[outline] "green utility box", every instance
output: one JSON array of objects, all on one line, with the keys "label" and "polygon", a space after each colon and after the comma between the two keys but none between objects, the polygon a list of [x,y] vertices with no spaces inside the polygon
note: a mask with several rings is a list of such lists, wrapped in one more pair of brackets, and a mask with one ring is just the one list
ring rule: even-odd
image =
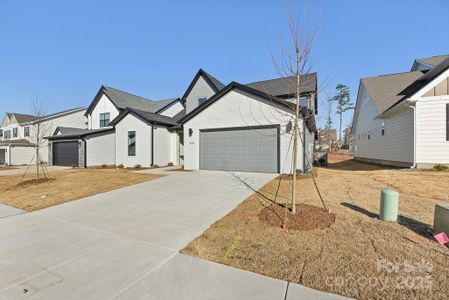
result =
[{"label": "green utility box", "polygon": [[445,232],[449,237],[449,205],[438,204],[435,206],[434,219],[434,225],[433,227],[436,234],[443,232]]},{"label": "green utility box", "polygon": [[398,192],[394,190],[390,189],[383,189],[381,192],[380,215],[379,213],[380,219],[380,220],[392,222],[396,222],[398,217]]}]

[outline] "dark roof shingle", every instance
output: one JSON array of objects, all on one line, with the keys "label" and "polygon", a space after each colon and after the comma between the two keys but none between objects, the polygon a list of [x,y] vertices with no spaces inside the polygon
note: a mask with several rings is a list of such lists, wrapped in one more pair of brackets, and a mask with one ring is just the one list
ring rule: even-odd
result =
[{"label": "dark roof shingle", "polygon": [[423,72],[419,71],[415,71],[413,72],[409,72],[371,77],[361,79],[362,84],[364,85],[380,113],[384,112],[386,110],[399,101],[404,97],[403,91],[423,75]]},{"label": "dark roof shingle", "polygon": [[[289,76],[291,77],[279,78],[249,83],[245,84],[247,86],[252,88],[274,96],[280,96],[296,94],[296,76]],[[311,93],[317,91],[317,73],[309,73],[300,76],[300,84],[301,94]]]}]

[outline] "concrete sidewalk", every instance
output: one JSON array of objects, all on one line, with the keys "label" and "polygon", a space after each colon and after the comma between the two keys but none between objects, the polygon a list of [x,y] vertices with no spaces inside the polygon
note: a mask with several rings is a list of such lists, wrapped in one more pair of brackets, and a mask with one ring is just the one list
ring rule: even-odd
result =
[{"label": "concrete sidewalk", "polygon": [[26,213],[26,211],[20,209],[4,204],[0,203],[0,219],[3,218],[9,217],[21,214]]},{"label": "concrete sidewalk", "polygon": [[[179,254],[180,249],[254,192],[246,184],[257,190],[277,175],[270,174],[233,174],[221,172],[203,172],[176,172],[166,177],[34,212],[0,219],[0,299],[186,299],[285,299],[288,284],[282,281],[234,268]],[[295,294],[326,298],[335,296],[311,290],[305,294],[300,287],[296,290],[290,284],[288,299],[294,299]]]}]

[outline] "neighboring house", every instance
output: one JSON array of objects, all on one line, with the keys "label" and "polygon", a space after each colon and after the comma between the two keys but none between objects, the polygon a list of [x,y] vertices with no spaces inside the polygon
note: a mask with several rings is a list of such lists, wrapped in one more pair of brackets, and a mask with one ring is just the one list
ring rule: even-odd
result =
[{"label": "neighboring house", "polygon": [[[277,79],[243,85],[235,82],[225,85],[200,68],[182,97],[156,101],[141,97],[108,87],[102,86],[87,110],[88,130],[82,130],[60,126],[50,138],[50,162],[54,164],[73,165],[84,167],[103,165],[123,165],[127,167],[138,165],[147,167],[156,165],[163,166],[170,164],[181,165],[190,170],[204,169],[209,170],[278,172],[289,172],[291,168],[291,120],[293,113],[293,105],[288,100],[293,98],[295,89],[286,80]],[[300,140],[304,141],[298,148],[298,169],[302,170],[310,168],[312,158],[315,124],[313,109],[317,102],[317,86],[316,73],[302,76],[302,101],[310,104],[309,109],[303,107],[300,114],[308,117],[306,121],[301,117],[300,127],[306,129]]]},{"label": "neighboring house", "polygon": [[337,136],[336,129],[334,128],[329,129],[318,129],[317,131],[316,138],[315,149],[322,151],[328,150],[333,147],[335,146],[336,148]]},{"label": "neighboring house", "polygon": [[449,55],[444,55],[420,59],[416,59],[410,72],[399,73],[361,79],[354,116],[353,127],[353,138],[355,159],[388,165],[407,167],[430,167],[436,164],[449,164]]},{"label": "neighboring house", "polygon": [[[37,124],[41,124],[40,128],[41,132],[40,136],[48,135],[53,132],[55,128],[63,124],[73,127],[85,128],[85,120],[84,116],[85,108],[76,108],[65,111],[56,113],[39,118],[35,116],[16,113],[5,113],[0,130],[0,164],[15,165],[36,164]],[[47,162],[48,154],[48,147],[46,141],[40,144],[40,157],[43,162]]]}]

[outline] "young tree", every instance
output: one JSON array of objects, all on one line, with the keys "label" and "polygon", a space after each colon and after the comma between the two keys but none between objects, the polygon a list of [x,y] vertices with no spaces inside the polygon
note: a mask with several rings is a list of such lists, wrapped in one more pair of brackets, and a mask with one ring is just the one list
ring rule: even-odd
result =
[{"label": "young tree", "polygon": [[343,115],[346,111],[354,109],[354,106],[352,102],[351,104],[349,89],[346,85],[341,84],[337,84],[336,89],[336,95],[331,99],[336,102],[337,102],[337,113],[339,116],[339,133],[338,138],[340,142],[342,138],[342,129]]},{"label": "young tree", "polygon": [[[38,181],[41,178],[48,178],[41,155],[41,149],[45,147],[48,141],[44,138],[50,134],[48,124],[43,120],[46,115],[46,107],[42,101],[35,99],[32,104],[32,111],[35,118],[29,125],[30,129],[30,134],[29,139],[30,143],[34,144],[35,149],[35,153],[33,158],[30,164],[35,163],[35,176]],[[25,177],[28,171],[28,167],[22,177],[22,182]]]},{"label": "young tree", "polygon": [[309,118],[314,118],[315,112],[315,94],[304,96],[304,87],[307,83],[303,82],[304,78],[303,75],[309,73],[311,67],[310,58],[313,43],[315,38],[315,34],[306,29],[305,23],[307,12],[303,16],[301,25],[296,19],[296,17],[292,10],[288,10],[288,21],[290,32],[291,43],[290,47],[280,47],[281,53],[278,60],[273,57],[273,63],[278,74],[287,84],[295,86],[295,90],[292,101],[293,105],[293,117],[289,120],[292,130],[291,134],[292,148],[292,169],[291,167],[292,187],[291,202],[292,208],[291,213],[296,214],[297,191],[298,150],[301,142],[303,148],[304,158],[304,165],[307,159],[305,145],[305,125]]}]

